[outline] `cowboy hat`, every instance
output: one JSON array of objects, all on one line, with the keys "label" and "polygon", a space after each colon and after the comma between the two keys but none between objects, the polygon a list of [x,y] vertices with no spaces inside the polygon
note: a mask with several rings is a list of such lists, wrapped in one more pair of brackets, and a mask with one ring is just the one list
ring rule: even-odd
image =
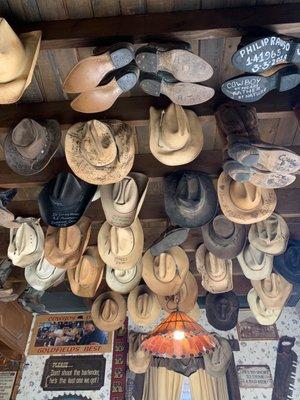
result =
[{"label": "cowboy hat", "polygon": [[283,218],[280,215],[273,213],[270,217],[263,221],[251,225],[248,236],[250,242],[255,248],[268,254],[274,255],[278,255],[284,253],[286,249],[289,237],[289,229],[287,224]]},{"label": "cowboy hat", "polygon": [[161,233],[160,237],[156,240],[154,242],[150,247],[150,251],[153,256],[157,256],[174,246],[179,246],[186,241],[189,233],[189,228],[183,228],[176,226],[171,226]]},{"label": "cowboy hat", "polygon": [[159,256],[153,257],[149,249],[143,256],[143,271],[142,276],[145,282],[152,291],[157,294],[163,296],[168,296],[173,295],[179,292],[186,278],[187,273],[189,269],[189,260],[187,255],[184,250],[177,246],[174,246],[165,252],[160,254]]},{"label": "cowboy hat", "polygon": [[40,193],[38,199],[39,211],[44,222],[49,225],[55,227],[68,227],[77,223],[85,212],[98,188],[94,185],[89,184],[79,179],[72,174],[67,172],[61,172],[53,179],[46,184]]},{"label": "cowboy hat", "polygon": [[200,308],[197,302],[196,302],[193,308],[190,312],[187,313],[189,317],[195,320],[196,321],[198,321],[201,315],[201,313],[202,313]]},{"label": "cowboy hat", "polygon": [[66,228],[57,228],[49,226],[46,233],[45,246],[44,250],[45,252],[45,258],[52,264],[59,268],[75,268],[79,262],[88,244],[91,231],[91,220],[86,217],[82,217],[78,223]]},{"label": "cowboy hat", "polygon": [[25,268],[25,278],[29,285],[35,289],[40,291],[44,291],[53,286],[56,286],[64,280],[66,269],[57,268],[53,265],[48,262],[44,256],[40,260],[40,261],[36,263]]},{"label": "cowboy hat", "polygon": [[14,103],[20,99],[25,90],[31,82],[35,65],[38,57],[42,32],[40,31],[27,32],[22,34],[18,37],[4,18],[0,18],[0,23],[0,94],[0,104],[9,104]]},{"label": "cowboy hat", "polygon": [[108,124],[95,120],[77,123],[69,128],[66,135],[65,142],[65,150],[67,162],[74,173],[79,177],[89,183],[99,185],[111,184],[120,181],[127,175],[133,166],[135,150],[134,144],[133,131],[128,125],[120,121],[116,121],[112,123]]},{"label": "cowboy hat", "polygon": [[136,219],[130,227],[124,228],[120,228],[113,226],[106,222],[100,228],[98,236],[98,250],[101,257],[107,265],[117,269],[131,269],[136,265],[142,256],[142,254],[144,243],[144,236],[142,227],[139,219]]},{"label": "cowboy hat", "polygon": [[212,221],[205,225],[201,227],[204,244],[207,249],[208,250],[217,257],[221,259],[232,259],[236,257],[242,250],[246,241],[246,230],[244,225],[234,223],[221,214],[215,217]]},{"label": "cowboy hat", "polygon": [[152,358],[151,354],[143,350],[140,345],[143,340],[146,336],[146,334],[130,331],[129,334],[129,338],[128,343],[129,341],[128,358],[128,369],[136,374],[142,374],[146,372],[150,364]]},{"label": "cowboy hat", "polygon": [[218,258],[213,254],[207,250],[204,244],[203,244],[198,247],[196,254],[196,266],[198,271],[202,277],[202,285],[208,292],[213,293],[222,293],[230,291],[233,289],[232,268],[232,261]]},{"label": "cowboy hat", "polygon": [[281,276],[275,273],[271,273],[271,275],[262,280],[251,280],[251,283],[257,294],[263,303],[267,308],[282,309],[286,303],[293,289],[293,285],[287,281]]},{"label": "cowboy hat", "polygon": [[16,222],[14,214],[6,208],[6,205],[13,199],[17,192],[17,189],[8,189],[6,190],[1,190],[0,193],[0,226],[2,226],[8,228],[18,228],[20,224]]},{"label": "cowboy hat", "polygon": [[128,313],[132,320],[135,324],[143,326],[147,326],[151,324],[156,321],[160,314],[161,308],[156,295],[145,285],[140,285],[136,287],[129,293],[127,301]]},{"label": "cowboy hat", "polygon": [[262,325],[272,325],[276,322],[279,317],[281,313],[282,309],[278,309],[270,308],[266,307],[262,301],[259,297],[256,291],[253,288],[248,292],[247,299],[250,309],[258,323]]},{"label": "cowboy hat", "polygon": [[166,110],[158,110],[150,106],[150,120],[149,124],[150,142],[150,148],[151,152],[161,163],[173,166],[186,164],[192,161],[198,156],[202,149],[203,145],[203,133],[200,121],[196,114],[192,111],[183,109],[181,106],[171,103]]},{"label": "cowboy hat", "polygon": [[276,195],[274,189],[265,189],[257,187],[248,182],[242,183],[234,181],[231,177],[222,172],[218,180],[218,196],[221,209],[225,216],[230,220],[236,223],[243,224],[249,224],[261,221],[269,217],[276,207]]},{"label": "cowboy hat", "polygon": [[105,185],[101,186],[101,201],[107,222],[112,225],[123,228],[124,227],[129,227],[137,217],[142,206],[146,193],[148,185],[148,179],[146,175],[134,172],[131,173],[120,181],[113,184]]},{"label": "cowboy hat", "polygon": [[27,176],[37,174],[46,167],[56,152],[60,144],[61,135],[60,126],[58,122],[54,120],[47,120],[41,124],[32,119],[28,118],[24,119],[6,136],[3,147],[6,161],[8,165],[15,173]]},{"label": "cowboy hat", "polygon": [[288,243],[286,251],[282,254],[274,257],[274,268],[276,272],[282,276],[289,282],[296,285],[300,284],[300,240],[292,240],[290,239]]},{"label": "cowboy hat", "polygon": [[92,319],[95,325],[101,330],[108,332],[114,331],[121,327],[124,324],[126,316],[126,304],[125,300],[121,294],[110,291],[103,293],[97,297],[92,306],[91,313]]},{"label": "cowboy hat", "polygon": [[215,190],[211,179],[205,174],[197,171],[181,170],[172,173],[165,178],[164,185],[164,196],[166,213],[172,222],[182,227],[191,228],[199,227],[207,223],[215,216],[218,204]]},{"label": "cowboy hat", "polygon": [[273,256],[261,251],[254,247],[251,243],[247,243],[244,248],[242,252],[237,256],[238,261],[246,278],[256,280],[260,280],[270,276],[273,266]]},{"label": "cowboy hat", "polygon": [[231,347],[227,339],[216,334],[213,335],[217,343],[216,348],[215,346],[214,351],[203,355],[205,370],[208,374],[216,378],[224,376],[226,373],[233,356]]},{"label": "cowboy hat", "polygon": [[8,256],[12,261],[14,265],[21,267],[25,267],[35,263],[40,260],[43,254],[44,246],[44,234],[42,229],[40,225],[39,219],[31,218],[27,218],[17,217],[16,222],[20,224],[18,228],[10,228],[10,242],[8,248]]},{"label": "cowboy hat", "polygon": [[86,248],[86,249],[79,262],[74,269],[68,269],[68,277],[71,289],[74,294],[81,297],[94,297],[101,282],[104,270],[104,263],[101,259],[97,250],[97,246],[90,246]]},{"label": "cowboy hat", "polygon": [[205,308],[206,310],[206,316],[209,323],[211,325],[216,329],[220,330],[225,331],[233,329],[236,325],[238,320],[239,304],[238,299],[234,292],[230,291],[225,293],[217,294],[208,293],[206,296]]},{"label": "cowboy hat", "polygon": [[141,279],[142,275],[142,264],[140,260],[133,268],[125,270],[116,269],[106,266],[106,282],[110,289],[116,292],[124,294],[128,293],[136,287],[139,283]]}]

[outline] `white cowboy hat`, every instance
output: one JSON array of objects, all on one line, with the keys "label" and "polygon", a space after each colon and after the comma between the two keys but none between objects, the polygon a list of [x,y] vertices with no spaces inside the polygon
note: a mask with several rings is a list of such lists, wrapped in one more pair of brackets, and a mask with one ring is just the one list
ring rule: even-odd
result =
[{"label": "white cowboy hat", "polygon": [[141,279],[142,275],[142,264],[140,260],[137,265],[130,269],[124,270],[116,269],[106,266],[106,282],[110,289],[114,291],[119,293],[126,294],[132,291],[139,283]]},{"label": "white cowboy hat", "polygon": [[248,292],[247,299],[250,309],[258,323],[262,325],[272,325],[276,322],[279,317],[281,313],[282,309],[278,309],[270,308],[266,307],[262,301],[259,297],[256,291],[253,288]]},{"label": "white cowboy hat", "polygon": [[251,243],[247,243],[244,248],[242,252],[237,256],[238,261],[246,278],[254,280],[260,280],[265,278],[271,274],[273,266],[273,256],[261,251],[254,247]]},{"label": "white cowboy hat", "polygon": [[51,264],[43,257],[38,263],[25,267],[25,278],[28,283],[32,287],[37,290],[44,291],[53,286],[56,286],[63,281],[65,276],[66,270],[59,268],[57,268]]}]

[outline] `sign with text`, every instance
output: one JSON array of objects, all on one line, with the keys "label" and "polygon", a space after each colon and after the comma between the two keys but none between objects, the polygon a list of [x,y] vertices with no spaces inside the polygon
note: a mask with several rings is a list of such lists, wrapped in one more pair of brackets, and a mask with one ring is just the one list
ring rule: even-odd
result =
[{"label": "sign with text", "polygon": [[269,365],[238,365],[237,370],[239,382],[239,386],[243,388],[273,388],[273,382],[271,373]]},{"label": "sign with text", "polygon": [[0,374],[0,400],[10,400],[17,372],[15,371],[1,371]]},{"label": "sign with text", "polygon": [[240,311],[239,322],[237,325],[237,329],[238,335],[240,341],[263,340],[278,340],[278,333],[277,329],[276,324],[270,325],[260,325],[252,315],[247,311]]}]

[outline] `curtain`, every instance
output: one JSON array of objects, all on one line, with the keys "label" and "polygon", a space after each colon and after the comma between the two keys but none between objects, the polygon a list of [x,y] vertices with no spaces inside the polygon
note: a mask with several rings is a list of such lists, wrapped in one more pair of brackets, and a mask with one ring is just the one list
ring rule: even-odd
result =
[{"label": "curtain", "polygon": [[149,367],[145,375],[144,388],[142,400],[180,400],[181,395],[182,391],[183,379],[183,375],[177,373],[173,371],[167,369],[163,367]]},{"label": "curtain", "polygon": [[226,375],[219,378],[215,378],[206,373],[205,370],[200,369],[189,377],[189,381],[192,399],[193,400],[229,400],[228,391],[227,386]]}]

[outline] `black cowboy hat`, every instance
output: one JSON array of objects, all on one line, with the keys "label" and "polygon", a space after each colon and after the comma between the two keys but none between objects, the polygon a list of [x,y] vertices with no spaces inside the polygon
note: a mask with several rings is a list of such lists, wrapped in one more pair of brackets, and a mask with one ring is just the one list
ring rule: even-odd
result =
[{"label": "black cowboy hat", "polygon": [[210,325],[219,330],[226,331],[232,329],[236,326],[238,318],[239,304],[238,299],[234,292],[230,291],[225,293],[215,294],[208,293],[206,297],[206,301],[205,306],[207,319]]}]

